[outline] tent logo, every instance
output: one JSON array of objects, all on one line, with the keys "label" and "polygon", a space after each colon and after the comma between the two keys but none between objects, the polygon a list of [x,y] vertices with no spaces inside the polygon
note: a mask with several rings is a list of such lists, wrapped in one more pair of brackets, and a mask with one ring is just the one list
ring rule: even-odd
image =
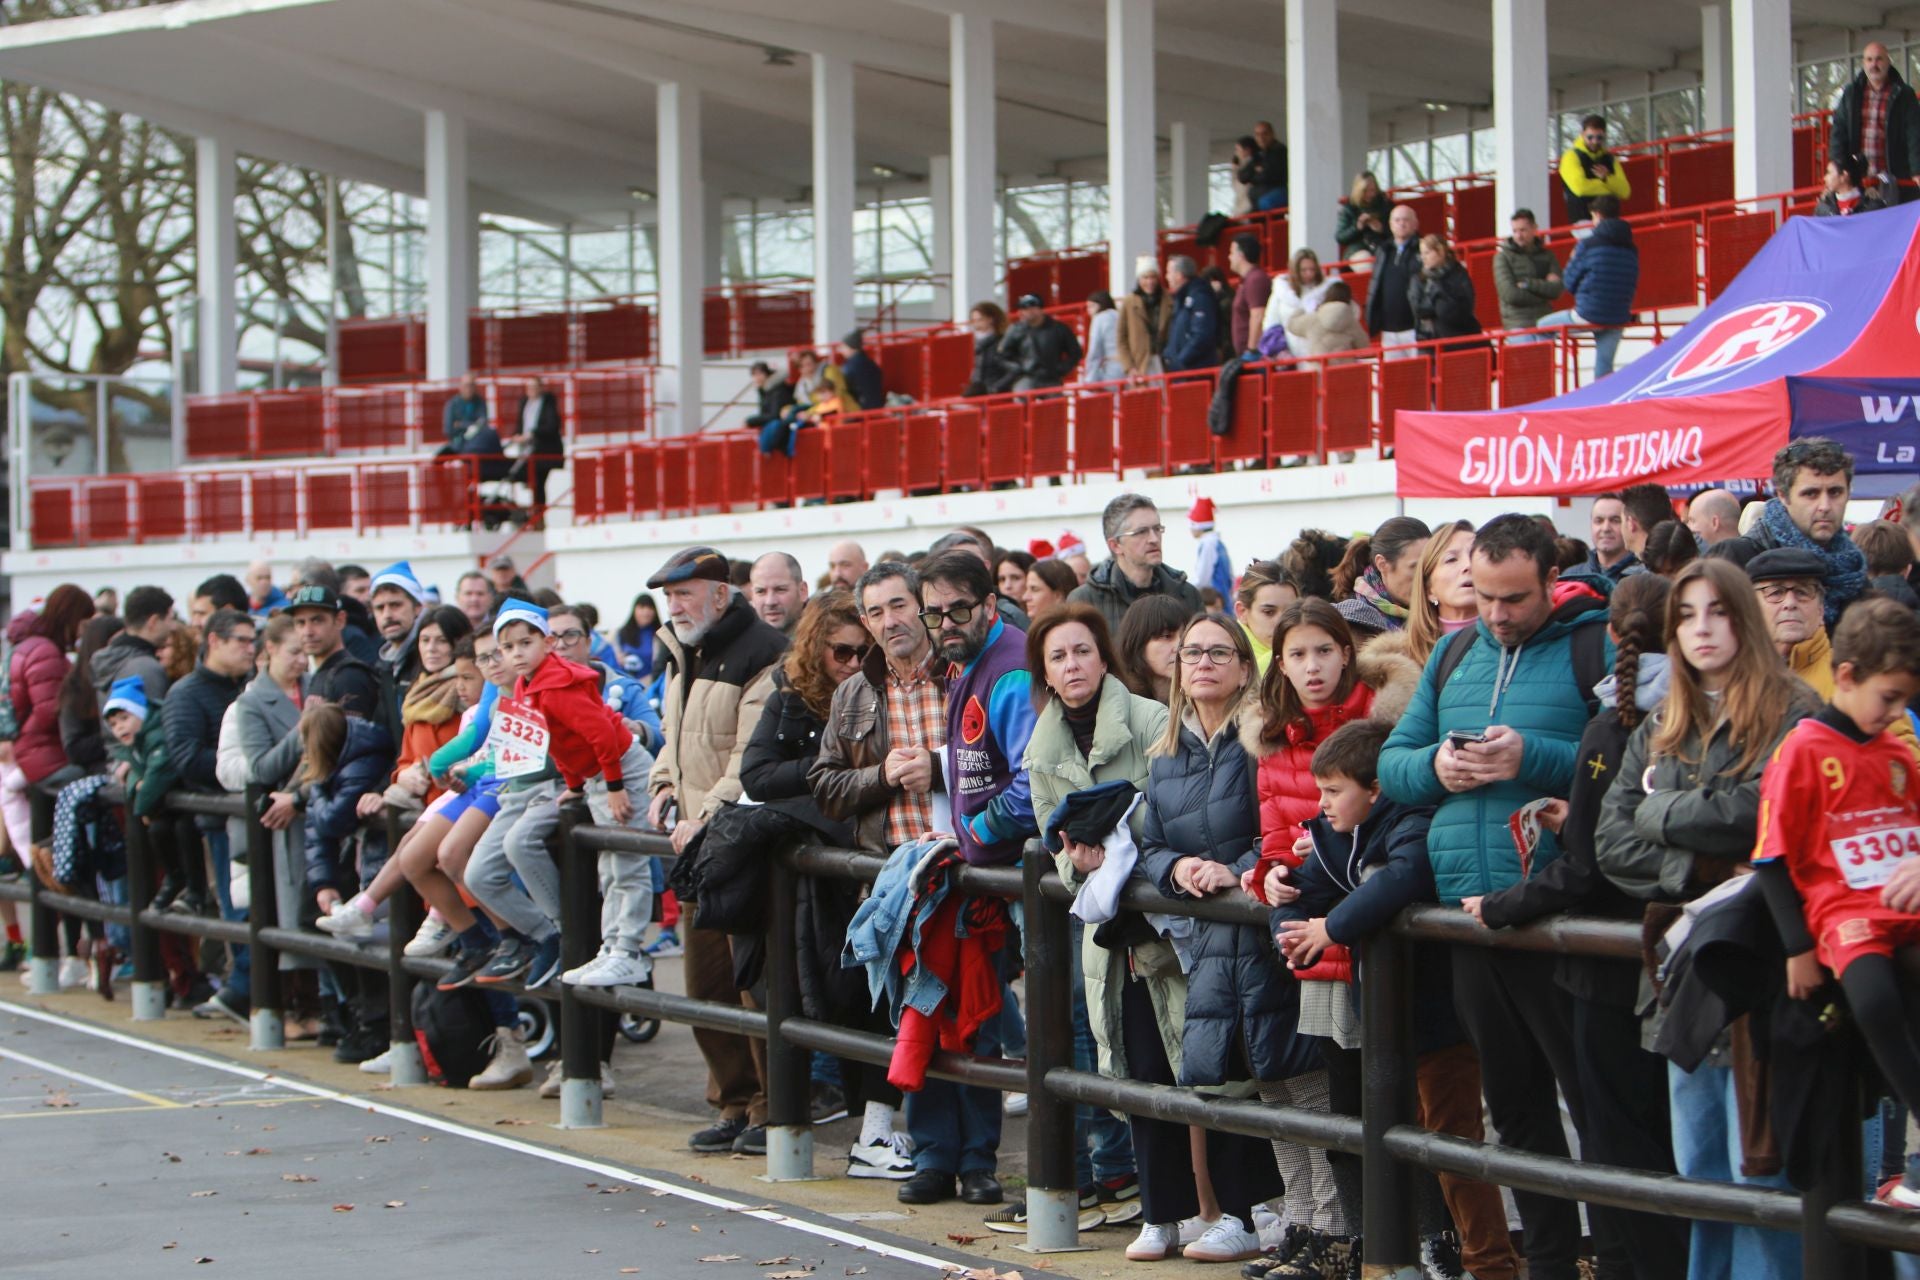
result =
[{"label": "tent logo", "polygon": [[1703,331],[1674,363],[1660,383],[1670,385],[1725,374],[1741,366],[1770,355],[1808,333],[1828,314],[1825,306],[1815,302],[1785,301],[1750,304],[1729,312]]}]

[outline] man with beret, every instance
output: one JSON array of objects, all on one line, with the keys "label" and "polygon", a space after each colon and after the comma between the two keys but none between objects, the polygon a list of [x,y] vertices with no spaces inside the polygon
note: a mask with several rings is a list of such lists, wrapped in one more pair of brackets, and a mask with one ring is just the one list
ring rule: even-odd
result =
[{"label": "man with beret", "polygon": [[[742,798],[740,759],[771,691],[773,674],[789,643],[779,630],[762,620],[731,581],[728,558],[711,547],[693,547],[675,554],[646,584],[663,595],[669,624],[656,634],[666,686],[660,715],[666,743],[655,760],[648,782],[651,824],[670,829],[674,848],[680,854],[719,809]],[[720,1114],[717,1123],[691,1136],[694,1151],[765,1153],[766,1071],[764,1042],[735,1034],[697,1029],[694,1034],[710,1072],[707,1100]],[[751,995],[737,989],[728,934],[698,927],[697,907],[692,928],[684,930],[686,992],[690,997],[755,1007]]]},{"label": "man with beret", "polygon": [[1755,586],[1772,640],[1793,673],[1803,679],[1826,699],[1832,695],[1831,645],[1823,621],[1825,592],[1822,581],[1824,565],[1820,556],[1812,551],[1791,547],[1778,547],[1758,552],[1745,567]]},{"label": "man with beret", "polygon": [[1009,328],[1001,344],[1001,356],[1019,373],[1013,389],[1019,391],[1060,386],[1081,360],[1083,351],[1072,329],[1046,314],[1039,296],[1027,293],[1017,301],[1019,320]]}]

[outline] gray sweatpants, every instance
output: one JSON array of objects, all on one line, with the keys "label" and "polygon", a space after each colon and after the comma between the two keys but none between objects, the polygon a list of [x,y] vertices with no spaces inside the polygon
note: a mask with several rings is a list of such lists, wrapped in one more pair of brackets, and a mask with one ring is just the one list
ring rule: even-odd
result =
[{"label": "gray sweatpants", "polygon": [[557,823],[556,801],[564,786],[557,779],[518,789],[502,788],[499,810],[478,841],[465,870],[465,884],[477,901],[510,927],[537,941],[557,931],[557,889],[554,912],[550,915],[513,882],[514,867],[508,857],[509,838],[529,811],[544,808],[553,811]]},{"label": "gray sweatpants", "polygon": [[[638,954],[651,916],[653,892],[650,859],[622,853],[604,852],[598,858],[598,877],[602,901],[601,924],[603,947]],[[559,825],[558,789],[528,806],[504,838],[504,856],[525,885],[534,905],[552,922],[561,919],[562,872],[547,848],[549,838]],[[628,827],[644,825],[647,799],[640,788],[652,766],[652,757],[636,738],[622,759],[622,777],[630,782],[629,796],[634,808]],[[596,825],[613,825],[604,780],[596,778],[587,783],[583,791]]]}]

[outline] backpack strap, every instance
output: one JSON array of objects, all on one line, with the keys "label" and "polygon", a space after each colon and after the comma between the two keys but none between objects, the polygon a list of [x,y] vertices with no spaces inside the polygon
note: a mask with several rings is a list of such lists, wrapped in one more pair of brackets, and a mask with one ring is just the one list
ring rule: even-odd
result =
[{"label": "backpack strap", "polygon": [[1611,673],[1606,661],[1607,626],[1590,624],[1575,628],[1570,639],[1571,664],[1590,720],[1600,712],[1600,701],[1593,689]]},{"label": "backpack strap", "polygon": [[1448,637],[1442,643],[1441,655],[1435,673],[1434,683],[1437,707],[1438,695],[1478,638],[1478,629],[1476,625]]}]

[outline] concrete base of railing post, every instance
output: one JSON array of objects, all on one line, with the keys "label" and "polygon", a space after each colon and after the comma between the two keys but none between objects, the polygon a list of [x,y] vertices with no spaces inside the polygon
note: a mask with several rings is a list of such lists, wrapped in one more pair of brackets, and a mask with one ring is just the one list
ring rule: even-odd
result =
[{"label": "concrete base of railing post", "polygon": [[604,1128],[602,1088],[598,1078],[587,1079],[562,1079],[560,1100],[561,1104],[559,1123],[554,1127],[564,1130]]},{"label": "concrete base of railing post", "polygon": [[28,980],[27,989],[29,994],[39,996],[54,995],[58,993],[58,962],[56,958],[34,956],[28,960]]},{"label": "concrete base of railing post", "polygon": [[765,1129],[767,1169],[761,1180],[769,1182],[786,1182],[819,1180],[814,1170],[814,1148],[812,1126],[769,1126]]},{"label": "concrete base of railing post", "polygon": [[135,1021],[159,1021],[165,1019],[168,999],[168,986],[163,982],[136,982],[130,984],[131,1019]]},{"label": "concrete base of railing post", "polygon": [[1046,1190],[1030,1187],[1025,1191],[1028,1214],[1026,1243],[1014,1246],[1025,1252],[1044,1253],[1083,1251],[1089,1248],[1080,1242],[1078,1228],[1080,1208],[1078,1190]]},{"label": "concrete base of railing post", "polygon": [[1424,1272],[1418,1267],[1402,1266],[1398,1267],[1369,1264],[1364,1266],[1361,1273],[1364,1280],[1423,1280]]},{"label": "concrete base of railing post", "polygon": [[394,1087],[412,1087],[427,1085],[429,1081],[418,1043],[412,1040],[390,1042],[389,1057],[389,1080]]},{"label": "concrete base of railing post", "polygon": [[274,1051],[285,1048],[283,1017],[279,1011],[267,1009],[253,1009],[249,1018],[250,1040],[249,1048],[253,1051]]}]

